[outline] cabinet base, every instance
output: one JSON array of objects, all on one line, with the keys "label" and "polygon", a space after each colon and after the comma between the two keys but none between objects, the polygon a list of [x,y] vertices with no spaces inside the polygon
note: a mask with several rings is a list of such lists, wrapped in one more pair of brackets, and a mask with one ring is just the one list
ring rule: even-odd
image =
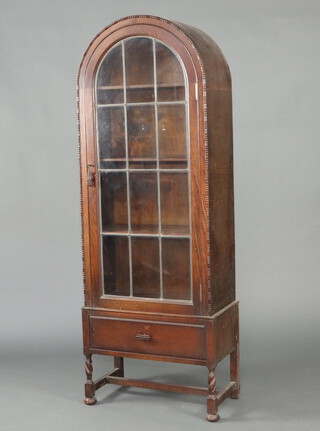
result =
[{"label": "cabinet base", "polygon": [[[192,322],[189,316],[189,327],[179,315],[172,323],[167,317],[161,322],[159,315],[154,318],[158,320],[142,320],[130,315],[125,318],[121,315],[117,320],[114,312],[104,312],[93,310],[84,310],[84,327],[88,342],[85,346],[87,380],[85,386],[85,404],[90,405],[97,403],[95,395],[97,390],[107,384],[161,390],[165,391],[201,395],[207,397],[207,414],[206,419],[210,422],[215,422],[219,420],[218,407],[227,398],[238,398],[240,390],[239,369],[239,336],[238,303],[233,303],[210,318],[195,318]],[[131,379],[124,377],[124,357],[196,364],[208,367],[208,383],[206,387],[197,387]],[[110,372],[93,381],[92,354],[99,354],[114,356],[114,369]],[[230,382],[222,389],[218,391],[216,383],[216,366],[224,358],[230,356]],[[192,344],[202,347],[195,349],[195,356],[191,358],[191,352],[183,345],[178,343],[174,344],[176,334],[180,336],[181,329],[185,330],[188,335],[193,335]],[[182,352],[181,357],[163,355],[166,350],[172,355]],[[160,346],[165,344],[165,340],[172,340],[171,344],[162,349]]]}]

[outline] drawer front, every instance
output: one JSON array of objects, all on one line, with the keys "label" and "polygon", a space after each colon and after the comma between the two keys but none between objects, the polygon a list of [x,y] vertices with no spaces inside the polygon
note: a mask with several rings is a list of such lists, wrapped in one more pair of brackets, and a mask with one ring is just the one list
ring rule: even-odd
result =
[{"label": "drawer front", "polygon": [[118,319],[90,316],[90,344],[92,348],[114,351],[131,352],[145,354],[197,359],[205,359],[205,325],[187,325],[175,323],[152,322],[148,321],[125,319]]}]

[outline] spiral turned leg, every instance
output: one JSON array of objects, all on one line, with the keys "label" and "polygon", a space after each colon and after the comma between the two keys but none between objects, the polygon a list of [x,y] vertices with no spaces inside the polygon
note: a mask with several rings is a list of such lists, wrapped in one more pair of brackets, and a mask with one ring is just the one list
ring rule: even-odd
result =
[{"label": "spiral turned leg", "polygon": [[218,413],[218,406],[217,399],[215,394],[216,388],[216,378],[215,374],[214,369],[209,371],[208,380],[208,392],[209,392],[207,400],[207,420],[211,422],[219,421],[220,417]]},{"label": "spiral turned leg", "polygon": [[94,383],[92,379],[93,370],[92,361],[92,356],[91,354],[86,356],[85,369],[87,380],[85,384],[85,394],[84,403],[88,405],[92,405],[96,403],[98,401],[97,400],[95,396],[95,390]]},{"label": "spiral turned leg", "polygon": [[238,399],[240,395],[240,363],[239,342],[239,337],[237,333],[237,340],[236,344],[235,349],[230,355],[230,380],[236,382],[236,387],[232,392],[230,396],[230,397],[234,399]]}]

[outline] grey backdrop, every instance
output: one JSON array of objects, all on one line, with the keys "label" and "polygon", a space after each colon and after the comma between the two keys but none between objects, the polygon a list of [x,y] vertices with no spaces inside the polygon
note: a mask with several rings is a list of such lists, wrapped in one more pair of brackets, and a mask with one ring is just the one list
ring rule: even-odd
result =
[{"label": "grey backdrop", "polygon": [[[0,163],[1,222],[0,226],[1,298],[0,347],[2,399],[0,403],[0,430],[76,430],[112,428],[120,430],[215,428],[246,430],[282,429],[318,430],[320,425],[319,385],[320,381],[319,303],[320,253],[320,96],[320,2],[315,0],[202,0],[120,1],[100,0],[0,0],[0,44],[1,48],[0,111],[1,154]],[[156,15],[191,24],[207,32],[221,47],[230,65],[233,81],[237,294],[241,304],[242,392],[240,401],[229,400],[220,408],[222,421],[219,425],[205,423],[205,400],[200,397],[109,387],[100,390],[98,406],[88,407],[82,404],[83,366],[80,309],[83,299],[79,205],[78,151],[76,117],[76,74],[82,55],[92,38],[106,25],[123,16],[140,13]],[[152,377],[201,384],[206,382],[206,371],[201,368],[130,360],[127,371],[134,376]],[[101,372],[111,366],[110,358],[96,358],[96,371]],[[226,365],[221,367],[221,379],[226,371]]]}]

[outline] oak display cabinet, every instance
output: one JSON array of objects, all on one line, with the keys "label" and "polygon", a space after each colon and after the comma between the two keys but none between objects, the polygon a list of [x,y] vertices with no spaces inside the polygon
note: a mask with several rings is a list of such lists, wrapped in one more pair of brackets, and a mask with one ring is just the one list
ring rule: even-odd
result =
[{"label": "oak display cabinet", "polygon": [[[228,65],[217,45],[204,32],[186,25],[151,16],[133,16],[119,20],[99,33],[85,52],[78,75],[78,99],[81,177],[83,251],[85,297],[83,316],[84,351],[86,361],[85,404],[96,403],[95,392],[107,383],[197,394],[207,396],[207,420],[219,420],[218,406],[226,397],[239,398],[239,363],[238,304],[235,297],[233,186],[231,81]],[[202,365],[208,367],[208,384],[202,388],[126,379],[123,358],[134,358]],[[114,357],[115,369],[93,381],[92,354],[110,355]],[[215,367],[226,355],[230,355],[230,383],[222,390],[216,388]]]}]

